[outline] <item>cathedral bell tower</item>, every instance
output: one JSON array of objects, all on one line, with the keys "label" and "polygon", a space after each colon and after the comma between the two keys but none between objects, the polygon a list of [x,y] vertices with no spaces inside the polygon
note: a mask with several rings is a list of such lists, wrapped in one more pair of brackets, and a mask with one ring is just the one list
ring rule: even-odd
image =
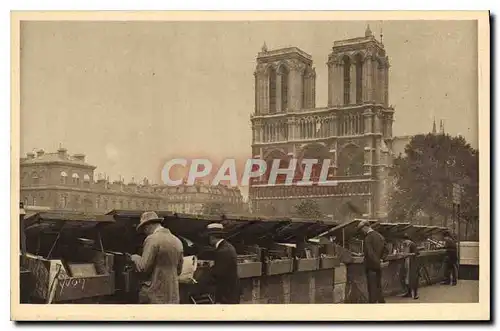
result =
[{"label": "cathedral bell tower", "polygon": [[296,47],[285,48],[269,51],[264,43],[262,51],[258,53],[256,69],[254,73],[255,79],[255,115],[263,115],[279,113],[285,113],[291,111],[297,111],[301,109],[309,109],[315,107],[315,86],[316,74],[312,64],[311,56],[303,51]]},{"label": "cathedral bell tower", "polygon": [[334,107],[365,104],[365,103],[378,104],[388,107],[388,86],[389,60],[386,54],[383,44],[376,40],[368,24],[365,33],[365,37],[362,37],[339,41],[335,41],[327,62],[328,68],[328,107]]},{"label": "cathedral bell tower", "polygon": [[[368,24],[364,36],[345,40],[335,41],[331,52],[328,57],[328,107],[334,111],[340,124],[337,146],[341,146],[353,142],[363,148],[364,160],[360,159],[363,169],[362,174],[373,181],[370,185],[370,196],[367,200],[365,209],[369,216],[384,219],[387,215],[387,205],[389,184],[389,170],[392,165],[392,159],[390,151],[392,147],[392,129],[394,109],[389,105],[389,60],[382,42],[376,39]],[[340,153],[346,149],[338,147]],[[352,116],[354,120],[354,130],[352,123]]]}]

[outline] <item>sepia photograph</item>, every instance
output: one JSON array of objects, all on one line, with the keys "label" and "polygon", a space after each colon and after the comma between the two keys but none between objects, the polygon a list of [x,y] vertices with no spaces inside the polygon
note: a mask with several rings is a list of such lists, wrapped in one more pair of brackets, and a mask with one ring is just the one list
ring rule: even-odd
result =
[{"label": "sepia photograph", "polygon": [[488,320],[490,316],[490,159],[489,12],[396,12],[149,12],[74,12],[12,12],[11,269],[11,320],[268,320]]}]

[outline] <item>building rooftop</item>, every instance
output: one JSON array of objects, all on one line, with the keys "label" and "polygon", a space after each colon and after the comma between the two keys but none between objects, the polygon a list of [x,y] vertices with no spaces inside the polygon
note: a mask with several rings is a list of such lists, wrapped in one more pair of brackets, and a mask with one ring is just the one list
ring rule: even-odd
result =
[{"label": "building rooftop", "polygon": [[288,58],[291,56],[299,58],[307,63],[312,63],[312,56],[304,51],[297,47],[289,47],[271,50],[268,50],[264,43],[262,51],[258,53],[257,59],[261,61],[278,59],[282,57],[284,58]]},{"label": "building rooftop", "polygon": [[89,167],[95,169],[96,167],[85,162],[85,154],[76,154],[72,155],[68,154],[66,148],[59,148],[56,153],[47,153],[43,150],[39,150],[35,152],[31,152],[27,153],[25,157],[20,160],[21,165],[35,164],[46,163],[63,163]]}]

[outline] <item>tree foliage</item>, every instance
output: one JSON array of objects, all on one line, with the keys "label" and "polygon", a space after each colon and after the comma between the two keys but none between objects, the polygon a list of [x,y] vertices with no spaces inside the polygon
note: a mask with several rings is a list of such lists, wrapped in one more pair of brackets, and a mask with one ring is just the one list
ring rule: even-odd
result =
[{"label": "tree foliage", "polygon": [[405,149],[405,155],[395,159],[392,175],[395,181],[395,189],[389,202],[391,219],[401,221],[412,219],[417,215],[422,213],[434,218],[445,217],[452,214],[452,188],[454,183],[463,185],[463,192],[461,202],[461,222],[473,222],[478,216],[479,192],[479,176],[478,172],[479,162],[478,151],[472,148],[462,136],[454,137],[447,135],[415,135]]},{"label": "tree foliage", "polygon": [[307,200],[302,200],[299,204],[295,206],[295,214],[298,216],[303,218],[320,219],[324,217],[323,213],[321,211],[320,207],[316,201],[312,199],[305,199]]}]

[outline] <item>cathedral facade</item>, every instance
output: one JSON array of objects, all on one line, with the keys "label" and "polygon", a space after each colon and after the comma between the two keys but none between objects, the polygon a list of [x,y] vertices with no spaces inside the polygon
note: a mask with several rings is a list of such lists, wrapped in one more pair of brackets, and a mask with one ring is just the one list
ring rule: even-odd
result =
[{"label": "cathedral facade", "polygon": [[[335,41],[327,62],[328,70],[328,102],[326,107],[317,108],[315,98],[316,74],[311,56],[297,47],[269,50],[264,46],[258,54],[255,74],[255,111],[252,117],[252,154],[254,158],[265,160],[268,165],[268,172],[251,183],[249,195],[254,213],[290,215],[296,206],[306,199],[313,199],[318,202],[323,214],[339,218],[348,201],[367,217],[383,219],[387,216],[387,197],[390,187],[389,170],[392,163],[392,129],[394,110],[389,104],[389,60],[382,42],[376,39],[368,26],[364,37]],[[280,159],[280,168],[288,168],[291,159],[297,159],[296,179],[301,178],[305,167],[301,163],[302,159],[319,159],[319,166],[313,167],[311,179],[316,185],[302,186],[287,183],[281,178],[273,185],[269,185],[267,179],[272,162],[276,159]],[[325,159],[331,160],[327,180],[335,180],[338,185],[332,186],[317,185],[322,163]]]}]

